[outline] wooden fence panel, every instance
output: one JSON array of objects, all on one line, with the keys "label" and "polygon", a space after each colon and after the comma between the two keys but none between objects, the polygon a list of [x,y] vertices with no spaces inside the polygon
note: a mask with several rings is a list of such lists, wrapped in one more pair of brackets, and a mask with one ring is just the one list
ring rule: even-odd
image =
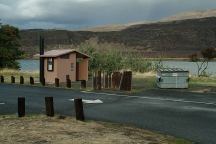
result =
[{"label": "wooden fence panel", "polygon": [[132,85],[131,87],[132,83],[132,71],[125,71],[123,74],[121,81],[120,88],[120,90],[129,91],[131,91],[132,87],[131,89]]}]

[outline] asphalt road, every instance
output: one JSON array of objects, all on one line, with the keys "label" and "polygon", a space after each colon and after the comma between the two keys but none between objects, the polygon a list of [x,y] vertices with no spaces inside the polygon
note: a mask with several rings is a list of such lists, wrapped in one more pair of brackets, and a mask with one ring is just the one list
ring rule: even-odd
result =
[{"label": "asphalt road", "polygon": [[61,89],[32,87],[28,86],[10,85],[0,84],[0,114],[16,114],[17,110],[17,97],[22,96],[26,97],[26,114],[33,114],[44,113],[45,109],[44,102],[44,96],[54,96],[55,110],[57,114],[74,116],[74,107],[73,102],[69,100],[74,98],[81,97],[88,100],[94,100],[99,99],[104,102],[101,104],[85,104],[84,106],[86,119],[106,121],[135,125],[135,126],[179,137],[184,138],[203,144],[216,144],[216,94],[203,94],[193,93],[171,90],[157,90],[147,91],[141,94],[129,96],[118,94],[94,93]]}]

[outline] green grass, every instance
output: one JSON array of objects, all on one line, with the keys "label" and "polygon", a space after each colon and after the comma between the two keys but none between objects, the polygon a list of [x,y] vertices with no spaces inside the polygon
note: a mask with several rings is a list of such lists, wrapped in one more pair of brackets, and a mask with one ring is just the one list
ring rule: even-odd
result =
[{"label": "green grass", "polygon": [[5,82],[6,83],[10,83],[11,81],[11,76],[14,76],[17,84],[18,83],[19,83],[20,76],[23,76],[25,80],[26,83],[29,83],[29,79],[30,77],[34,77],[35,81],[38,81],[39,79],[39,72],[36,71],[32,72],[23,72],[18,70],[8,69],[1,69],[0,71],[0,75],[4,76]]},{"label": "green grass", "polygon": [[169,144],[194,144],[192,142],[182,139],[175,138],[172,140],[170,140]]},{"label": "green grass", "polygon": [[[132,86],[133,88],[132,93],[136,93],[151,89],[157,89],[156,82],[155,74],[153,73],[151,74],[140,74],[136,75],[136,73],[133,77]],[[186,91],[201,91],[216,92],[216,77],[193,77],[195,76],[191,77],[190,76],[189,89],[185,90]]]},{"label": "green grass", "polygon": [[38,71],[28,72],[29,71],[23,72],[19,70],[9,69],[0,69],[0,75],[9,76],[13,75],[16,76],[21,76],[19,75],[26,76],[30,76],[39,77],[39,72]]},{"label": "green grass", "polygon": [[151,89],[153,89],[157,88],[156,84],[155,83],[155,77],[151,76],[147,76],[149,77],[137,78],[133,78],[132,83],[132,92],[135,93]]},{"label": "green grass", "polygon": [[216,86],[216,77],[191,77],[191,79],[190,84],[195,85],[211,86]]}]

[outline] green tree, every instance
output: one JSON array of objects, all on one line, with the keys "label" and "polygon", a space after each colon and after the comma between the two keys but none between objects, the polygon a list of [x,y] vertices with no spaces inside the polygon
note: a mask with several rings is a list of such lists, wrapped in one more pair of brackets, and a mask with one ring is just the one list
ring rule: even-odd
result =
[{"label": "green tree", "polygon": [[20,45],[19,40],[20,40],[19,31],[18,29],[12,26],[8,25],[0,25],[0,68],[11,68],[18,69],[19,67],[19,65],[17,61],[16,63],[16,59],[21,58],[19,57],[23,54],[19,49]]}]

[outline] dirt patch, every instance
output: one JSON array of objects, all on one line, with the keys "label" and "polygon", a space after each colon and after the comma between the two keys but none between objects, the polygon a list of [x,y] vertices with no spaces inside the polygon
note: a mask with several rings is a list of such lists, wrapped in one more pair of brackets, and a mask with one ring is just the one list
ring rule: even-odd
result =
[{"label": "dirt patch", "polygon": [[43,116],[34,116],[32,117],[21,118],[11,117],[0,117],[0,126],[1,124],[0,133],[0,140],[1,144],[54,144],[176,144],[181,140],[181,144],[185,144],[189,143],[183,140],[176,139],[170,136],[166,136],[148,131],[141,129],[125,126],[120,125],[101,122],[91,122],[93,121],[83,122],[77,121],[72,118],[68,118],[60,117],[50,118]]}]

